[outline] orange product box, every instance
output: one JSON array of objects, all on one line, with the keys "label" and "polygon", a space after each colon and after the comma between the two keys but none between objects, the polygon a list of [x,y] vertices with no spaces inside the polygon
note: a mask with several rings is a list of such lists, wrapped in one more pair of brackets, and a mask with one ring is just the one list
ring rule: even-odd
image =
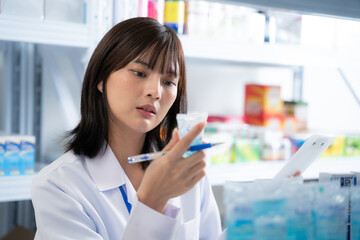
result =
[{"label": "orange product box", "polygon": [[252,84],[245,85],[245,101],[244,114],[246,123],[255,125],[266,126],[274,128],[281,129],[282,116],[283,108],[283,102],[281,99],[280,86],[272,86]]}]

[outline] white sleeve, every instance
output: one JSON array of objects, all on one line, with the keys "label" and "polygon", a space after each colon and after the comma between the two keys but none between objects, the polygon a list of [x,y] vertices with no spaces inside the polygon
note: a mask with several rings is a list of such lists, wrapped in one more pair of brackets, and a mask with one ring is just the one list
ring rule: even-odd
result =
[{"label": "white sleeve", "polygon": [[45,240],[50,239],[54,240],[77,239],[84,239],[99,240],[103,239],[96,231],[96,227],[92,219],[88,216],[80,203],[72,196],[55,184],[49,180],[45,180],[41,178],[35,178],[32,184],[31,195],[33,204],[35,211],[36,223],[37,227],[36,240]]},{"label": "white sleeve", "polygon": [[201,213],[200,232],[200,239],[209,240],[217,239],[221,233],[221,223],[219,210],[210,184],[207,175],[203,178],[202,185]]},{"label": "white sleeve", "polygon": [[174,238],[180,226],[179,214],[175,214],[178,216],[175,218],[162,214],[145,205],[138,200],[133,206],[131,212],[128,222],[123,235],[122,240],[132,240],[137,239],[152,240],[165,239],[169,240]]},{"label": "white sleeve", "polygon": [[[69,188],[64,189],[64,186],[59,187],[55,182],[48,179],[39,178],[35,178],[32,185],[32,199],[36,218],[37,230],[35,240],[45,240],[50,239],[54,240],[77,239],[101,240],[109,238],[97,233],[97,228],[93,220],[91,219],[82,205],[76,198]],[[162,214],[137,201],[132,208],[130,216],[125,228],[123,235],[120,239],[126,240],[141,239],[147,240],[164,239],[173,239],[180,227],[179,209],[169,204],[167,206],[170,217]]]}]

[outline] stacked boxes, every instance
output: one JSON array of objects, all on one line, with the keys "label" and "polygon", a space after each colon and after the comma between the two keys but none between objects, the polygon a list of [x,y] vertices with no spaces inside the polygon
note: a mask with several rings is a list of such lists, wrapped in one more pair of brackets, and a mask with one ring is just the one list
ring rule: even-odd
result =
[{"label": "stacked boxes", "polygon": [[253,84],[249,84],[245,86],[245,122],[249,124],[268,127],[277,130],[281,130],[282,124],[283,103],[281,99],[280,86],[269,86]]},{"label": "stacked boxes", "polygon": [[26,136],[14,135],[12,136],[0,136],[0,176],[23,175],[32,174],[34,173],[35,151],[35,136]]}]

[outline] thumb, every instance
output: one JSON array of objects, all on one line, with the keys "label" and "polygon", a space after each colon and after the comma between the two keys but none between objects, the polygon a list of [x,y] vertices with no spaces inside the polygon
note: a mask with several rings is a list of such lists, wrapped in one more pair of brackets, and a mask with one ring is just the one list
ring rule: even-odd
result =
[{"label": "thumb", "polygon": [[172,137],[168,144],[166,145],[162,151],[169,151],[180,139],[179,132],[177,128],[174,128],[173,132],[172,133]]}]

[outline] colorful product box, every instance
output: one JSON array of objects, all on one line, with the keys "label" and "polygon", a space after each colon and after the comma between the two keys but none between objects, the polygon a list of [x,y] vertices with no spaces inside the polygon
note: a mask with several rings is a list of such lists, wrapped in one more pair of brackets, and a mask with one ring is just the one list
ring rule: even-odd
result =
[{"label": "colorful product box", "polygon": [[223,142],[223,144],[214,147],[207,150],[207,155],[210,163],[213,164],[226,164],[230,163],[234,161],[233,150],[233,142],[234,140],[232,134],[226,133],[219,133],[211,134],[213,133],[208,133],[204,135],[205,142]]},{"label": "colorful product box", "polygon": [[360,156],[360,136],[350,136],[346,137],[344,148],[344,152],[343,155],[346,156]]},{"label": "colorful product box", "polygon": [[305,102],[285,101],[284,100],[283,113],[284,117],[283,121],[284,127],[284,131],[290,132],[297,132],[306,131],[307,129],[307,105],[309,105]]},{"label": "colorful product box", "polygon": [[4,167],[4,172],[6,176],[9,175],[20,175],[20,160],[19,156],[20,150],[20,138],[17,136],[6,136],[5,138],[5,142]]},{"label": "colorful product box", "polygon": [[235,161],[238,162],[246,162],[259,161],[261,153],[260,152],[260,143],[259,139],[258,139],[237,138],[235,142],[234,148],[235,156]]},{"label": "colorful product box", "polygon": [[324,173],[320,172],[319,175],[319,182],[333,182],[338,183],[340,187],[345,187],[356,186],[357,184],[357,174],[355,173]]},{"label": "colorful product box", "polygon": [[35,155],[35,136],[27,136],[13,135],[11,136],[0,136],[0,176],[25,175],[32,174],[34,173]]},{"label": "colorful product box", "polygon": [[20,150],[19,154],[20,162],[20,174],[25,175],[34,173],[35,153],[35,137],[33,136],[22,136],[20,142]]},{"label": "colorful product box", "polygon": [[181,34],[185,33],[184,32],[185,22],[185,2],[182,0],[167,0],[165,1],[164,14],[164,24],[174,29],[176,33]]},{"label": "colorful product box", "polygon": [[270,86],[253,84],[249,84],[245,86],[245,105],[244,110],[245,122],[249,124],[268,127],[273,129],[280,130],[282,127],[282,123],[283,103],[281,99],[280,88],[279,86]]},{"label": "colorful product box", "polygon": [[4,162],[5,145],[5,138],[1,136],[0,137],[0,176],[4,176],[5,175],[4,168],[4,164],[5,160]]},{"label": "colorful product box", "polygon": [[241,116],[231,115],[223,116],[213,115],[209,115],[207,121],[209,123],[214,123],[218,122],[225,123],[236,123],[240,124],[243,123],[243,117]]},{"label": "colorful product box", "polygon": [[339,157],[343,155],[344,148],[345,142],[345,137],[336,137],[334,141],[320,156],[321,157]]}]

